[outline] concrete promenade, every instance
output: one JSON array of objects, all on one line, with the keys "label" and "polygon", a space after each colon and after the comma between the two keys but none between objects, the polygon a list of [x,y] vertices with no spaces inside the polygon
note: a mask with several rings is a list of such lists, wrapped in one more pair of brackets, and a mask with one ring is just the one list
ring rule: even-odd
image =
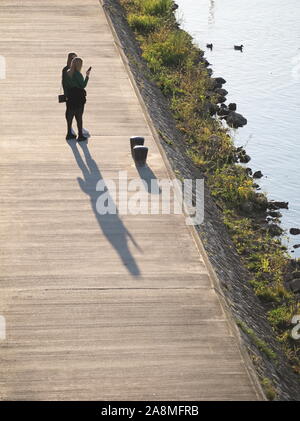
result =
[{"label": "concrete promenade", "polygon": [[[127,171],[129,179],[144,177],[169,178],[168,171],[115,43],[112,32],[99,0],[0,0],[0,54],[6,59],[6,79],[0,81],[0,313],[6,320],[6,339],[0,339],[0,400],[253,400],[262,399],[243,358],[231,323],[227,317],[216,292],[206,263],[182,215],[99,215],[94,207],[97,199],[96,184],[101,178],[117,180],[119,171]],[[84,58],[84,71],[92,65],[84,123],[92,135],[87,143],[65,142],[65,105],[57,102],[62,67],[70,50]],[[129,138],[132,134],[145,136],[149,152],[148,169],[140,175],[132,160],[129,148]]]}]

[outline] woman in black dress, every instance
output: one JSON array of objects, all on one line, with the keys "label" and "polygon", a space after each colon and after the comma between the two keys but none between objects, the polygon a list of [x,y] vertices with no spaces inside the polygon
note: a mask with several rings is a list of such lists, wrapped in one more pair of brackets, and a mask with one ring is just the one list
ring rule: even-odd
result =
[{"label": "woman in black dress", "polygon": [[67,91],[67,109],[66,113],[68,128],[66,139],[72,139],[76,137],[72,133],[72,123],[74,116],[77,122],[78,130],[78,136],[77,141],[83,141],[88,138],[83,134],[83,118],[84,106],[86,102],[86,93],[85,88],[89,80],[91,68],[88,71],[87,70],[85,80],[81,72],[83,62],[82,58],[76,57],[72,60],[71,66],[67,73],[65,80]]}]

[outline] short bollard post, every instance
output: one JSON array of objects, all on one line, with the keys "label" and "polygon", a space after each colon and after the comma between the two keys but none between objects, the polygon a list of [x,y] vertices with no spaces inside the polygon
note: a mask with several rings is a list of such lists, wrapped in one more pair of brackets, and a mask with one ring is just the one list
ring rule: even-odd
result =
[{"label": "short bollard post", "polygon": [[131,152],[133,155],[133,149],[135,146],[144,145],[144,141],[145,141],[144,137],[136,136],[130,138]]},{"label": "short bollard post", "polygon": [[136,165],[141,166],[145,166],[147,158],[148,152],[148,147],[142,146],[135,146],[133,149],[133,157],[136,163]]}]

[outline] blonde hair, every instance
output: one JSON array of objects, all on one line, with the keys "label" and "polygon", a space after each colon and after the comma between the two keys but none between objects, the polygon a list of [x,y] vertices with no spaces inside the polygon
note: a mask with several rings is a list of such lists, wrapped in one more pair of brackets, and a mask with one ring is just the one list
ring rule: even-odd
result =
[{"label": "blonde hair", "polygon": [[77,54],[73,52],[70,52],[68,55],[67,64],[69,68],[71,65],[72,60],[76,57],[77,57]]},{"label": "blonde hair", "polygon": [[75,72],[76,71],[80,72],[82,67],[83,61],[80,57],[74,57],[71,63],[70,69],[68,71],[69,76],[72,77]]}]

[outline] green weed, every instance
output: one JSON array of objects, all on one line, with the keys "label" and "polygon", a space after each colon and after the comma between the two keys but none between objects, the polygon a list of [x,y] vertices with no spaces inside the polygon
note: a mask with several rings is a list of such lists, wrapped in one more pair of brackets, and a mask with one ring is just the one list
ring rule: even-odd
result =
[{"label": "green weed", "polygon": [[132,14],[128,15],[128,20],[129,24],[133,30],[137,31],[144,34],[147,34],[153,31],[158,27],[160,20],[159,18],[154,16],[144,15],[143,15]]}]

